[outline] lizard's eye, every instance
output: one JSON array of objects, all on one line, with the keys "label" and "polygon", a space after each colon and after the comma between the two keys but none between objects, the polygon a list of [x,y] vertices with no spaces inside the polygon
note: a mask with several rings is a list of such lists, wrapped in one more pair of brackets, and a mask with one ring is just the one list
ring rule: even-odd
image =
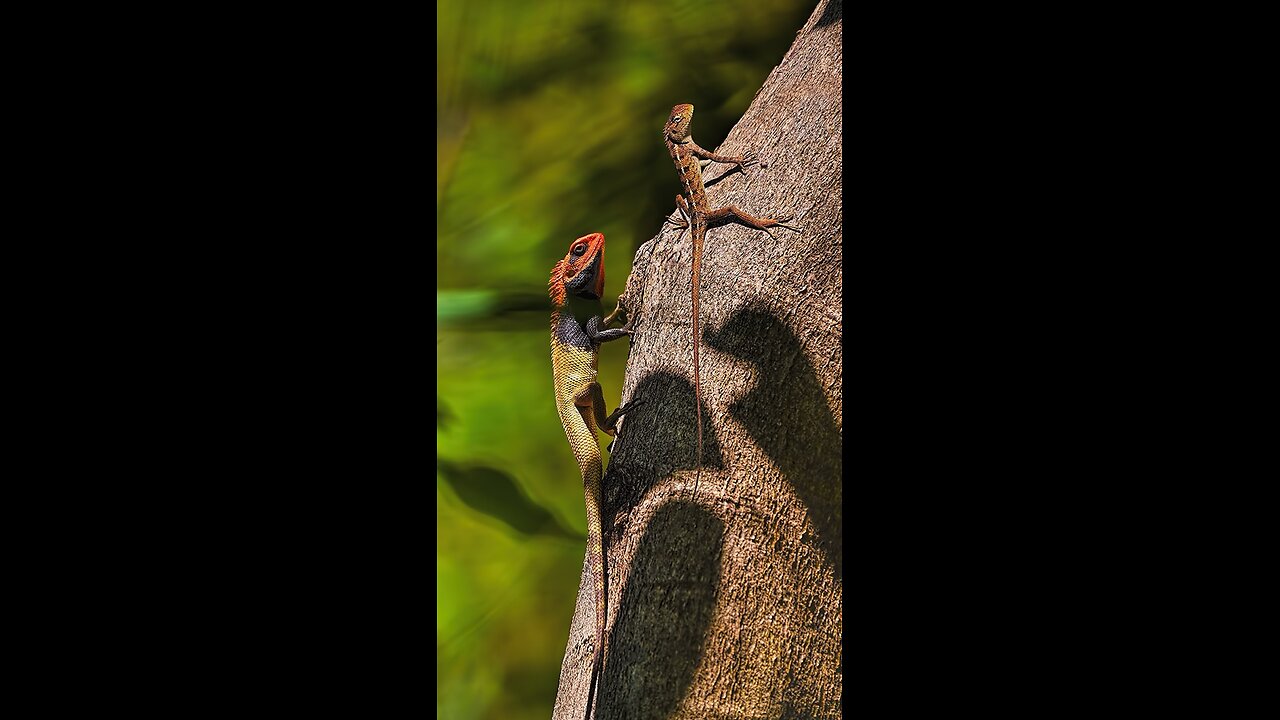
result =
[{"label": "lizard's eye", "polygon": [[672,122],[673,122],[677,123],[681,121],[681,117],[677,116],[676,116],[672,118]]},{"label": "lizard's eye", "polygon": [[576,256],[582,255],[586,250],[586,243],[580,243],[571,248],[571,253]]}]

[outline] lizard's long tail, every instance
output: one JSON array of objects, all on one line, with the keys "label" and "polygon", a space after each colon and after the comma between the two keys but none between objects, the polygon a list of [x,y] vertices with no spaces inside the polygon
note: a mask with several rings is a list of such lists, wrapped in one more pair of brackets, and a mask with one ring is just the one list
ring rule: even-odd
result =
[{"label": "lizard's long tail", "polygon": [[697,433],[695,483],[695,496],[700,482],[701,461],[703,456],[703,431],[701,409],[701,392],[699,362],[700,335],[699,330],[699,289],[700,269],[705,226],[694,226],[693,231],[692,288],[693,377],[694,375]]},{"label": "lizard's long tail", "polygon": [[600,672],[605,634],[606,611],[605,602],[605,567],[603,551],[601,507],[601,475],[599,465],[592,472],[588,472],[585,482],[588,535],[588,557],[594,582],[596,619],[596,632],[594,646],[594,657],[588,685],[588,695],[584,719],[590,720],[596,686]]}]

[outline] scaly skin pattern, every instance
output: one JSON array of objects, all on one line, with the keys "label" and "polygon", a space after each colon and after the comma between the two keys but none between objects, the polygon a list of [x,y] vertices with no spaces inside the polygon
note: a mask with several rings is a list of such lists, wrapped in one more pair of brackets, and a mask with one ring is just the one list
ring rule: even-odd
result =
[{"label": "scaly skin pattern", "polygon": [[574,240],[566,257],[551,270],[549,293],[555,306],[551,321],[551,341],[553,380],[558,413],[579,468],[585,490],[588,533],[588,562],[595,589],[596,633],[585,717],[590,718],[594,688],[601,665],[606,617],[606,595],[601,503],[602,457],[597,441],[597,429],[614,436],[617,418],[641,403],[636,399],[607,416],[600,386],[596,380],[600,344],[631,335],[633,320],[621,329],[605,329],[619,313],[618,308],[606,318],[601,317],[601,300],[604,290],[604,234],[594,233]]},{"label": "scaly skin pattern", "polygon": [[692,307],[693,372],[697,418],[696,473],[695,488],[700,477],[703,443],[699,357],[699,286],[701,261],[705,234],[709,223],[733,219],[773,235],[768,229],[776,226],[798,231],[799,229],[783,224],[790,221],[790,217],[779,220],[751,216],[732,205],[712,210],[706,194],[699,158],[709,161],[736,165],[745,173],[745,166],[756,162],[755,154],[748,152],[741,156],[721,155],[705,150],[694,142],[691,133],[691,124],[694,108],[691,104],[674,105],[663,131],[664,140],[684,187],[684,194],[676,196],[675,201],[685,219],[683,227],[691,229],[693,245],[691,291]]}]

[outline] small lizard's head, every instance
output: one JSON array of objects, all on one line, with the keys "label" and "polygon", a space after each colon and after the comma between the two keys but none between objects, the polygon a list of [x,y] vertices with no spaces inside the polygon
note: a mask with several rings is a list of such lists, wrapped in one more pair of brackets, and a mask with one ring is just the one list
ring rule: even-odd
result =
[{"label": "small lizard's head", "polygon": [[690,134],[691,121],[695,107],[691,104],[678,104],[673,107],[668,120],[664,127],[664,135],[674,142],[682,142],[688,138]]},{"label": "small lizard's head", "polygon": [[549,295],[557,306],[564,305],[566,293],[590,300],[600,299],[604,295],[605,274],[603,260],[606,239],[602,233],[593,233],[577,239],[572,243],[566,256],[552,268],[549,284]]}]

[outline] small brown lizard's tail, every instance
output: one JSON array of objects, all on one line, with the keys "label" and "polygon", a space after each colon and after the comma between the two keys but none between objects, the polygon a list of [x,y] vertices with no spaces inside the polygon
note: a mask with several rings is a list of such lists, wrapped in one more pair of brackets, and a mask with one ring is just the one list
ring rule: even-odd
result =
[{"label": "small brown lizard's tail", "polygon": [[695,486],[694,493],[696,495],[700,482],[701,462],[703,455],[703,430],[701,408],[701,394],[699,352],[700,341],[699,326],[699,285],[703,235],[706,227],[694,227],[693,232],[692,283],[692,324],[693,346],[693,371],[695,391],[695,401],[697,422]]}]

